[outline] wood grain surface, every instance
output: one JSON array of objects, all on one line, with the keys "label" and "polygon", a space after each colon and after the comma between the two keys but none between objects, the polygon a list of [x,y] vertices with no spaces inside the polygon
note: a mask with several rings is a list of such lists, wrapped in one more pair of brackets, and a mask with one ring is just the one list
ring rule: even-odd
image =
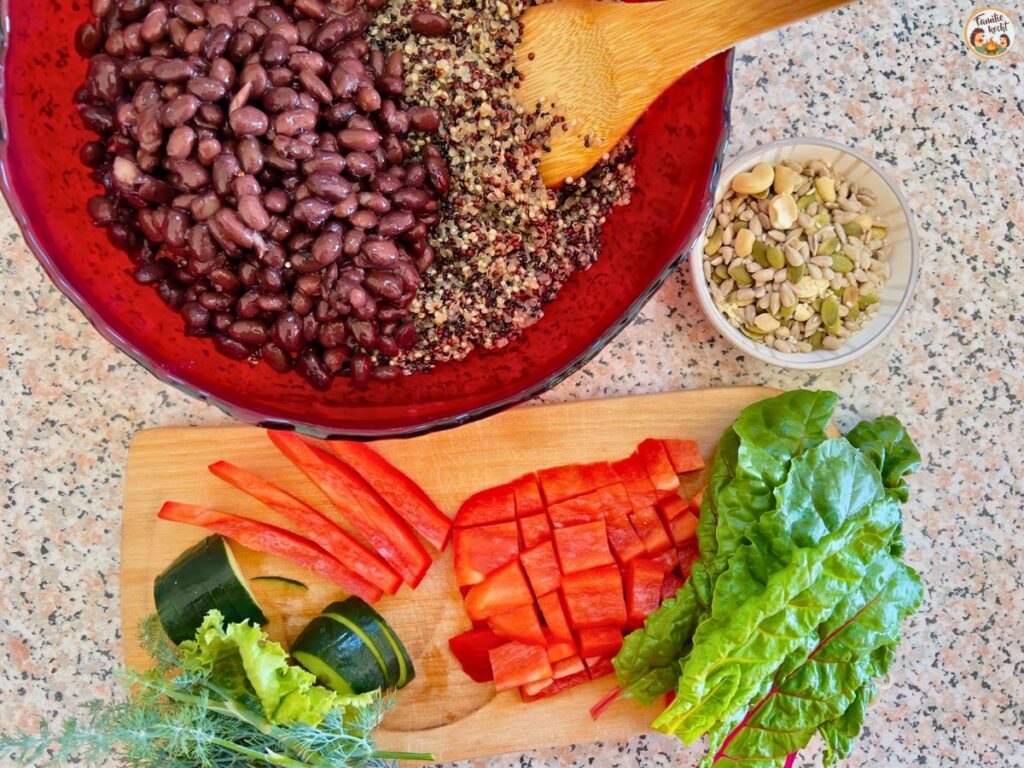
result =
[{"label": "wood grain surface", "polygon": [[[406,587],[377,605],[407,645],[416,667],[416,680],[400,693],[377,736],[381,748],[431,752],[444,761],[604,739],[622,739],[646,731],[657,710],[624,701],[615,704],[596,724],[587,709],[615,684],[612,675],[541,702],[523,704],[515,690],[496,695],[492,685],[475,683],[461,671],[448,649],[447,639],[471,627],[455,585],[450,548],[439,557],[417,591]],[[461,501],[477,490],[513,479],[526,471],[564,463],[612,460],[628,455],[645,436],[694,438],[709,461],[721,433],[747,404],[776,394],[775,390],[751,387],[689,391],[516,409],[466,426],[411,439],[382,441],[373,446],[423,486],[447,514],[454,515]],[[165,500],[194,503],[282,525],[275,513],[209,474],[206,465],[223,458],[262,475],[319,508],[329,504],[320,492],[274,448],[262,430],[248,427],[166,428],[140,431],[132,444],[126,470],[122,533],[121,606],[126,662],[141,667],[146,661],[136,642],[138,622],[154,611],[152,592],[153,579],[186,547],[205,537],[206,531],[157,519],[156,513]],[[283,575],[309,584],[308,592],[270,582],[254,582],[253,587],[270,620],[268,634],[287,645],[326,604],[343,595],[334,585],[286,562],[233,545],[246,576]],[[693,492],[703,483],[703,477],[685,476],[684,492]]]}]

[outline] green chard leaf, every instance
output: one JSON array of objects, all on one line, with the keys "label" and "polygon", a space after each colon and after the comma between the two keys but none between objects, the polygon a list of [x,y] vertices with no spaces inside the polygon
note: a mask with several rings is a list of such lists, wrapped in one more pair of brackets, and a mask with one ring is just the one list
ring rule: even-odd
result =
[{"label": "green chard leaf", "polygon": [[895,417],[883,417],[868,421],[864,421],[857,425],[847,436],[848,441],[866,455],[875,465],[881,474],[885,486],[900,502],[906,502],[909,497],[909,490],[904,476],[916,470],[921,461],[921,456],[902,424]]}]

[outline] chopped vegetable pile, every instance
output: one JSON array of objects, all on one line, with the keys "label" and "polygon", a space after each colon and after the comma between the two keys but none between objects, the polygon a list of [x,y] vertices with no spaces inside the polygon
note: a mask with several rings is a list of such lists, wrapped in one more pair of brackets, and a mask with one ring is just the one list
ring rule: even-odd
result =
[{"label": "chopped vegetable pile", "polygon": [[450,640],[451,649],[468,675],[479,682],[494,681],[498,691],[519,687],[524,701],[547,697],[612,672],[610,660],[622,644],[624,631],[641,626],[645,618],[681,586],[697,553],[696,538],[698,500],[689,503],[679,496],[679,475],[704,469],[703,459],[694,441],[648,439],[640,443],[636,452],[621,461],[551,467],[477,493],[464,502],[455,518],[454,551],[456,581],[464,593],[467,613],[477,627]]},{"label": "chopped vegetable pile", "polygon": [[643,628],[629,635],[613,661],[622,693],[646,703],[672,691],[675,697],[653,724],[690,744],[706,732],[709,750],[700,765],[743,763],[761,768],[781,766],[817,732],[827,745],[826,766],[848,756],[862,727],[866,710],[894,657],[903,620],[920,606],[924,592],[916,572],[901,560],[904,550],[900,504],[909,496],[903,476],[916,468],[921,458],[901,424],[892,417],[863,422],[844,437],[830,439],[827,434],[837,398],[833,393],[796,391],[749,406],[721,439],[701,509],[697,533],[701,552],[680,592],[648,617]]}]

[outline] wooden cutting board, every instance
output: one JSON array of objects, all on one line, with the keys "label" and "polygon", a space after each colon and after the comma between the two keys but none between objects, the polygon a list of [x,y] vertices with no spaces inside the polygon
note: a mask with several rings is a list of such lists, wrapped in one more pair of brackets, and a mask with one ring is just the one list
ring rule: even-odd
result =
[{"label": "wooden cutting board", "polygon": [[[455,585],[450,548],[439,557],[416,592],[405,588],[377,605],[407,646],[416,666],[416,680],[401,693],[377,734],[381,748],[434,753],[441,762],[572,743],[626,738],[646,731],[658,710],[626,701],[616,703],[595,724],[587,709],[614,686],[613,676],[578,687],[550,699],[523,705],[516,690],[496,695],[492,685],[475,683],[461,671],[448,649],[447,639],[471,627]],[[629,454],[640,440],[650,436],[695,439],[709,461],[721,433],[747,404],[777,394],[777,390],[751,387],[689,391],[516,409],[458,428],[406,440],[381,441],[373,446],[424,487],[444,511],[453,516],[461,501],[477,490],[511,480],[524,472],[558,464],[618,459]],[[180,552],[207,535],[203,530],[155,518],[164,500],[194,503],[280,524],[274,513],[211,475],[205,467],[218,459],[230,460],[279,484],[315,506],[328,506],[322,494],[272,446],[262,430],[248,427],[166,428],[140,431],[131,446],[126,472],[122,534],[121,602],[127,664],[142,667],[147,661],[136,643],[138,622],[154,612],[152,581]],[[252,585],[270,620],[267,632],[286,646],[318,611],[342,595],[336,587],[294,565],[233,546],[246,576],[283,575],[307,583],[308,592],[259,580]],[[703,477],[684,476],[684,492],[693,493],[703,484]]]}]

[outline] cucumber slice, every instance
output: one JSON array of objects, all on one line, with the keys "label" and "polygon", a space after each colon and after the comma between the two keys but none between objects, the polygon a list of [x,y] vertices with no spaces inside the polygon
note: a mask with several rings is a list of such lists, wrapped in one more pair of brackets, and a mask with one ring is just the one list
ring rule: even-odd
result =
[{"label": "cucumber slice", "polygon": [[210,609],[219,609],[227,623],[249,620],[258,625],[266,624],[268,620],[249,588],[227,543],[220,535],[212,535],[180,554],[154,581],[154,599],[159,619],[168,637],[176,644],[192,638]]},{"label": "cucumber slice", "polygon": [[389,687],[402,688],[415,677],[415,673],[412,662],[404,646],[386,620],[373,608],[357,597],[350,597],[344,601],[333,603],[322,612],[323,615],[334,614],[347,617],[357,623],[369,637],[371,643],[377,648],[387,667]]},{"label": "cucumber slice", "polygon": [[308,590],[308,586],[303,582],[286,577],[269,575],[267,576],[262,576],[254,577],[251,581],[269,582],[279,584],[283,586],[293,587],[304,591]]},{"label": "cucumber slice", "polygon": [[309,623],[293,644],[291,654],[294,659],[331,689],[343,694],[357,694],[388,687],[388,683],[381,662],[364,638],[365,634],[353,632],[349,625],[327,616],[318,616]]},{"label": "cucumber slice", "polygon": [[415,669],[412,661],[404,645],[390,626],[383,618],[378,616],[377,621],[392,647],[398,659],[399,675],[394,685],[397,690],[404,687],[415,678]]}]

